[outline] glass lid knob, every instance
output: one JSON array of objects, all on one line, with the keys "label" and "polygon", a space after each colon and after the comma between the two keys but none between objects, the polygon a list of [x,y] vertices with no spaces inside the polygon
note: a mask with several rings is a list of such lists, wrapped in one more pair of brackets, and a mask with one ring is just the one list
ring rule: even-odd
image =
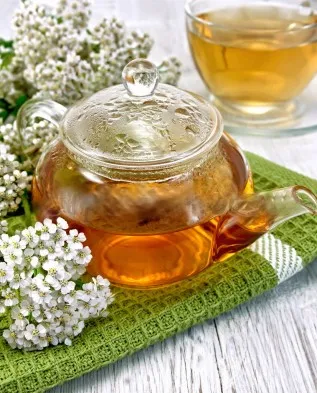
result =
[{"label": "glass lid knob", "polygon": [[149,96],[153,94],[156,87],[158,83],[159,77],[159,73],[156,66],[151,62],[147,60],[143,59],[135,59],[127,64],[123,70],[122,77],[123,83],[129,95],[139,97]]}]

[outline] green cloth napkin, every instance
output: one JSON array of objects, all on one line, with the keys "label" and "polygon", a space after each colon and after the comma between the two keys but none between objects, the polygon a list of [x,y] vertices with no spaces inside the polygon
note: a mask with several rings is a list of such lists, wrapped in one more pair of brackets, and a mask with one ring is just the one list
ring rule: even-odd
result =
[{"label": "green cloth napkin", "polygon": [[[277,285],[301,269],[307,264],[317,257],[317,216],[305,215],[292,220],[279,227],[271,234],[265,235],[249,248],[241,252],[224,262],[218,263],[199,275],[183,282],[160,290],[141,291],[113,288],[115,295],[115,302],[110,308],[110,317],[90,322],[82,334],[74,340],[72,347],[62,346],[52,347],[39,352],[24,353],[10,348],[0,335],[0,393],[11,393],[42,392],[51,387],[118,360],[123,357],[203,321],[221,314]],[[298,184],[306,186],[317,192],[317,181],[308,178],[279,166],[252,154],[247,154],[252,168],[256,189],[264,190]],[[0,334],[8,322],[0,318]]]}]

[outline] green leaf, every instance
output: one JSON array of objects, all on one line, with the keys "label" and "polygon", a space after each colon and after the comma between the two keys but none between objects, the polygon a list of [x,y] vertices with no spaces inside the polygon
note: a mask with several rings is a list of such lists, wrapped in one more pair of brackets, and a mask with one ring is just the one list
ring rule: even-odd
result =
[{"label": "green leaf", "polygon": [[23,215],[19,216],[14,216],[7,219],[8,225],[8,232],[9,236],[13,236],[18,229],[20,231],[27,227],[27,225],[25,221],[25,216]]},{"label": "green leaf", "polygon": [[7,40],[0,38],[0,46],[7,48],[13,48],[13,40]]},{"label": "green leaf", "polygon": [[16,100],[15,104],[19,107],[23,105],[29,98],[27,95],[23,95],[19,96]]},{"label": "green leaf", "polygon": [[15,103],[15,106],[11,107],[11,114],[14,116],[16,116],[18,111],[20,108],[29,98],[27,95],[22,95],[18,97]]},{"label": "green leaf", "polygon": [[101,45],[99,44],[92,44],[91,46],[91,50],[94,52],[99,53],[100,51],[100,49]]},{"label": "green leaf", "polygon": [[14,56],[14,52],[8,52],[7,54],[6,52],[2,58],[1,70],[2,69],[7,68],[10,63],[11,63],[12,59]]},{"label": "green leaf", "polygon": [[0,118],[4,120],[2,121],[6,120],[9,115],[9,112],[8,111],[4,109],[0,109]]},{"label": "green leaf", "polygon": [[30,199],[29,201],[29,196],[27,192],[26,191],[22,198],[22,205],[25,213],[24,218],[24,219],[26,226],[31,226],[35,224],[36,220],[34,214],[32,213]]},{"label": "green leaf", "polygon": [[82,289],[83,285],[90,282],[92,280],[92,276],[88,273],[84,273],[86,274],[83,274],[80,278],[76,280],[76,289]]},{"label": "green leaf", "polygon": [[9,108],[9,104],[6,100],[2,99],[0,99],[0,109],[7,109]]}]

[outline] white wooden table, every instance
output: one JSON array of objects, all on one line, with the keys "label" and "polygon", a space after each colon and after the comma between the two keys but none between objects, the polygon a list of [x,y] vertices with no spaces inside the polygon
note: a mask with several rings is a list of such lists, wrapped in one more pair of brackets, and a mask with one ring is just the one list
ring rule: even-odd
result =
[{"label": "white wooden table", "polygon": [[[204,323],[174,337],[100,370],[89,374],[51,390],[51,393],[217,393],[316,393],[317,387],[317,261],[304,270],[275,289],[217,318]],[[129,26],[147,31],[155,38],[156,43],[152,59],[157,60],[172,53],[180,57],[184,65],[184,74],[181,81],[181,86],[204,94],[204,88],[191,62],[184,32],[183,0],[95,0],[94,19],[114,14],[125,20]],[[317,133],[306,136],[286,139],[270,139],[251,137],[237,137],[238,141],[243,148],[256,153],[287,167],[317,179]],[[9,24],[13,9],[17,6],[18,0],[0,0],[1,9],[0,22],[0,35],[10,35]],[[44,0],[52,5],[52,0]]]}]

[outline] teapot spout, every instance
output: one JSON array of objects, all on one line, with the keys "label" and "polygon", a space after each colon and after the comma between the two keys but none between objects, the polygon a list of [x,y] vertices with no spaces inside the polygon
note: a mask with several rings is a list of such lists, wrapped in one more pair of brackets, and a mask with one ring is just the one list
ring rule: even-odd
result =
[{"label": "teapot spout", "polygon": [[232,254],[250,245],[262,235],[268,231],[273,229],[284,222],[292,218],[308,213],[317,215],[317,198],[312,191],[302,186],[293,186],[286,188],[263,192],[250,195],[244,196],[235,202],[230,210],[221,220],[218,225],[217,230],[214,249],[214,260],[221,260],[225,259]]}]

